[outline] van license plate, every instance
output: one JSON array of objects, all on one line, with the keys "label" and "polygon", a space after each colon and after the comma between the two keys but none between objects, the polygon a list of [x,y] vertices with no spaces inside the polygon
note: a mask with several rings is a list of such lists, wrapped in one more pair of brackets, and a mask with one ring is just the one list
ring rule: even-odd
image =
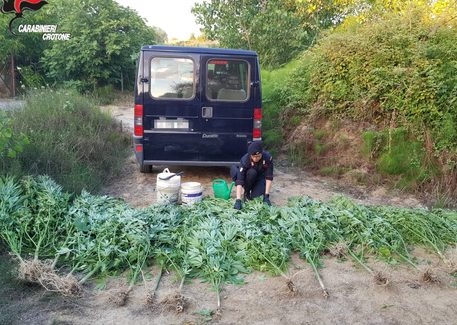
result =
[{"label": "van license plate", "polygon": [[160,119],[158,120],[154,120],[154,128],[159,129],[188,129],[189,127],[189,121],[180,119],[176,120],[164,120]]}]

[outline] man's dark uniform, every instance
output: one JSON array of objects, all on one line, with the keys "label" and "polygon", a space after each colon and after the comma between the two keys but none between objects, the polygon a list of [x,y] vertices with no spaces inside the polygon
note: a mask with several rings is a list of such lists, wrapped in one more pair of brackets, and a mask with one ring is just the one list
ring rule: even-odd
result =
[{"label": "man's dark uniform", "polygon": [[[239,168],[235,166],[232,166],[231,173],[232,178],[236,183],[236,185],[240,185],[244,187],[245,191],[245,195],[247,199],[251,199],[265,195],[266,180],[273,180],[273,157],[266,151],[263,152],[261,142],[257,141],[250,144],[248,148],[248,153],[241,158]],[[262,153],[262,158],[256,163],[252,164],[251,156],[259,153]]]}]

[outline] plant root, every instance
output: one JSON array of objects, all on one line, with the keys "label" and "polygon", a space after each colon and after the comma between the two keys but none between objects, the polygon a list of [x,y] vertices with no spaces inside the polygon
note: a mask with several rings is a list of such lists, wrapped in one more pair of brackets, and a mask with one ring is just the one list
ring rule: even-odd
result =
[{"label": "plant root", "polygon": [[123,290],[115,292],[114,294],[110,296],[109,301],[119,307],[125,306],[128,300],[131,289],[126,289],[128,290]]},{"label": "plant root", "polygon": [[286,282],[288,290],[293,293],[297,293],[298,291],[298,290],[296,286],[292,280],[289,280]]},{"label": "plant root", "polygon": [[388,286],[390,282],[387,276],[386,276],[381,272],[375,272],[373,276],[374,283],[379,286]]},{"label": "plant root", "polygon": [[450,250],[446,259],[446,263],[445,263],[449,270],[449,274],[453,275],[456,274],[457,274],[457,245],[456,247]]},{"label": "plant root", "polygon": [[221,308],[217,308],[214,313],[213,318],[213,320],[217,320],[216,321],[221,319],[222,317],[222,310]]},{"label": "plant root", "polygon": [[35,283],[39,283],[39,279],[43,273],[48,273],[53,272],[50,263],[44,262],[37,260],[32,260],[30,261],[25,261],[20,263],[18,271],[18,275],[19,279],[29,282]]},{"label": "plant root", "polygon": [[326,300],[327,299],[331,296],[330,295],[327,289],[324,289],[322,290],[323,296]]},{"label": "plant root", "polygon": [[436,284],[441,283],[441,281],[438,276],[437,276],[429,269],[422,274],[421,279],[422,282],[430,284]]},{"label": "plant root", "polygon": [[339,243],[338,243],[329,248],[329,254],[334,257],[341,259],[342,258],[346,255],[348,248],[346,244],[347,243],[341,242]]},{"label": "plant root", "polygon": [[160,303],[169,310],[175,310],[175,312],[179,314],[180,313],[184,312],[187,307],[188,303],[188,298],[178,293],[177,293],[170,295],[162,300]]},{"label": "plant root", "polygon": [[310,263],[313,269],[315,276],[318,281],[322,291],[323,297],[327,299],[331,296],[330,295],[327,289],[324,284],[322,279],[319,273],[315,264],[312,260],[309,260]]},{"label": "plant root", "polygon": [[413,289],[417,289],[421,288],[421,284],[417,281],[408,281],[406,282],[408,286],[409,287]]},{"label": "plant root", "polygon": [[76,296],[81,293],[82,289],[76,278],[73,275],[61,276],[56,273],[52,266],[52,261],[30,260],[32,261],[24,261],[19,264],[18,275],[19,279],[29,282],[40,284],[45,290],[52,292],[56,292],[65,296]]},{"label": "plant root", "polygon": [[184,296],[181,295],[177,297],[176,306],[176,312],[178,313],[182,313],[184,311],[186,304],[186,300]]},{"label": "plant root", "polygon": [[150,292],[150,293],[147,294],[146,299],[146,303],[150,305],[153,305],[155,302],[155,294]]}]

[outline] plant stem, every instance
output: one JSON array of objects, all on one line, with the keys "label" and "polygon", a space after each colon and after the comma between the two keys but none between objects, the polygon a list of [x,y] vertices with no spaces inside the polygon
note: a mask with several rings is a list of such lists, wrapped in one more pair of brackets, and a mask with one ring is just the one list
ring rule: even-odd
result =
[{"label": "plant stem", "polygon": [[313,260],[311,259],[308,260],[312,267],[318,281],[323,291],[324,297],[328,297],[330,295],[325,287],[321,277],[319,273]]},{"label": "plant stem", "polygon": [[354,260],[355,260],[367,271],[371,274],[373,275],[374,274],[373,270],[372,270],[355,255],[349,248],[347,250],[348,252]]},{"label": "plant stem", "polygon": [[155,295],[155,293],[157,290],[159,286],[159,282],[160,283],[163,272],[163,267],[161,267],[159,272],[158,277],[153,288],[153,295]]},{"label": "plant stem", "polygon": [[220,287],[219,284],[216,288],[217,298],[217,309],[220,309],[221,307],[220,291]]},{"label": "plant stem", "polygon": [[44,231],[40,235],[35,251],[34,260],[37,261],[39,256],[39,252],[41,245],[42,241],[44,238],[43,234],[44,232],[45,236],[48,232],[49,222],[50,224],[51,218],[51,213],[48,209],[48,218],[45,227]]},{"label": "plant stem", "polygon": [[179,291],[181,294],[182,290],[185,280],[185,276],[183,276],[181,280],[181,282],[179,287]]},{"label": "plant stem", "polygon": [[79,284],[83,284],[84,283],[94,274],[98,271],[101,266],[100,263],[98,263],[93,270],[92,270],[82,278],[79,282]]},{"label": "plant stem", "polygon": [[54,269],[57,263],[60,256],[60,254],[57,254],[55,257],[55,258],[51,266],[52,269]]}]

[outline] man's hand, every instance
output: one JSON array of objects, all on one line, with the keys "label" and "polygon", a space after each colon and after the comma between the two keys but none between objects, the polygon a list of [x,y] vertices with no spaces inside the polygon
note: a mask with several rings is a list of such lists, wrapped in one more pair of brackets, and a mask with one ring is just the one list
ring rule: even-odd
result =
[{"label": "man's hand", "polygon": [[271,203],[269,198],[269,194],[264,194],[263,202],[269,206],[271,206]]},{"label": "man's hand", "polygon": [[242,204],[241,199],[236,199],[234,207],[234,209],[239,210],[241,210],[242,206]]}]

